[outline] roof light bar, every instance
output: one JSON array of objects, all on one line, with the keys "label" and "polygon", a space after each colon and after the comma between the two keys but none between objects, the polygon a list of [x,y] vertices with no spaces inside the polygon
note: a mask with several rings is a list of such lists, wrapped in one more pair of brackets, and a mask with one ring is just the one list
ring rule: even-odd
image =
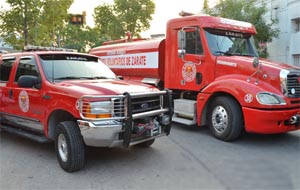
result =
[{"label": "roof light bar", "polygon": [[75,49],[71,49],[61,48],[51,47],[35,46],[24,46],[24,51],[60,51],[75,52],[79,52]]}]

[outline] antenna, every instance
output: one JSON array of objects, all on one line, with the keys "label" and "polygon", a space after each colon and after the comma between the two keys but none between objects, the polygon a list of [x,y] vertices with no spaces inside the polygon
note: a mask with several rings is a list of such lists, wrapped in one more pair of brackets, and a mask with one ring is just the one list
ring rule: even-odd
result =
[{"label": "antenna", "polygon": [[51,76],[52,80],[52,83],[54,83],[54,54],[52,54],[52,62],[51,60],[52,66],[52,78]]}]

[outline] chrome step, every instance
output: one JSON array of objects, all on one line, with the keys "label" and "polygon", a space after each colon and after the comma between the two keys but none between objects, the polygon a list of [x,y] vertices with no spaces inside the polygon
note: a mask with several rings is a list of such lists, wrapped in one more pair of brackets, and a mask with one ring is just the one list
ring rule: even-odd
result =
[{"label": "chrome step", "polygon": [[175,122],[187,125],[193,125],[197,124],[197,121],[196,120],[192,120],[184,118],[178,117],[174,114],[172,118],[172,121]]},{"label": "chrome step", "polygon": [[29,131],[18,128],[12,127],[7,125],[1,124],[1,127],[0,127],[2,131],[6,131],[13,134],[24,137],[25,138],[30,139],[37,142],[42,143],[47,143],[52,141],[45,136],[41,134],[37,134]]}]

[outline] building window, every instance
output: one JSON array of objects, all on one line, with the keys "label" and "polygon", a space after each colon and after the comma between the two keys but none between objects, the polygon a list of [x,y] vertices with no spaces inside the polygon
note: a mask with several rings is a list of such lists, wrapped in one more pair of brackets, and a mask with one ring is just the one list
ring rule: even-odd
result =
[{"label": "building window", "polygon": [[297,19],[292,19],[293,31],[294,32],[296,33],[300,31],[300,18],[295,18]]},{"label": "building window", "polygon": [[300,54],[293,54],[293,65],[296,66],[300,67]]}]

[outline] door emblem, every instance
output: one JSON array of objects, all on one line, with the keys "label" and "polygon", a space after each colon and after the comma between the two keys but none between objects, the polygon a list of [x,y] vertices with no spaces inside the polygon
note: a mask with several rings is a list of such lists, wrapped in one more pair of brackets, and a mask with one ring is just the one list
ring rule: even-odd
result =
[{"label": "door emblem", "polygon": [[182,74],[183,78],[186,82],[190,82],[194,80],[196,75],[196,68],[195,64],[194,64],[190,62],[187,62],[183,65],[182,70]]},{"label": "door emblem", "polygon": [[29,97],[26,91],[25,92],[24,90],[20,92],[18,99],[20,109],[24,112],[27,112],[29,109]]}]

